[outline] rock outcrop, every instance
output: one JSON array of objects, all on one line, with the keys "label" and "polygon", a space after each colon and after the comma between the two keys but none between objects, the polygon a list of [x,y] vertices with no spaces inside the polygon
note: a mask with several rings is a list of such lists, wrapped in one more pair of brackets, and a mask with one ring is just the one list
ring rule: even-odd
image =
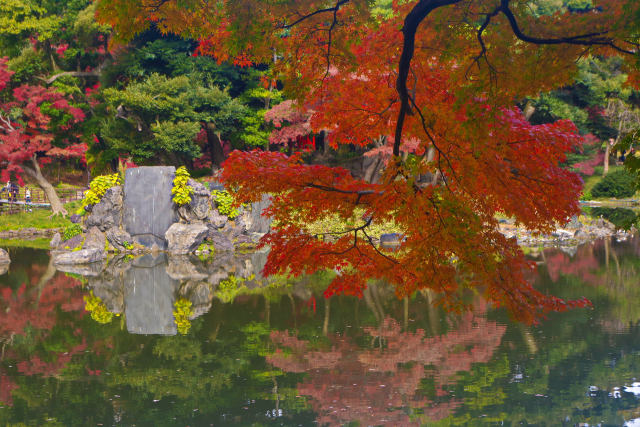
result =
[{"label": "rock outcrop", "polygon": [[167,246],[167,251],[171,253],[180,254],[186,254],[195,251],[204,240],[208,233],[208,227],[202,223],[187,224],[179,223],[175,223],[170,226],[165,235]]},{"label": "rock outcrop", "polygon": [[[178,207],[173,203],[171,192],[176,169],[172,167],[140,167],[127,170],[125,184],[108,189],[99,203],[88,207],[84,225],[84,233],[63,242],[58,232],[51,241],[52,250],[79,252],[72,255],[56,254],[61,263],[88,263],[100,254],[105,258],[108,252],[129,252],[140,253],[162,251],[178,254],[192,253],[205,241],[208,245],[204,252],[209,253],[213,247],[216,253],[226,253],[254,248],[259,240],[270,228],[270,220],[261,214],[271,203],[269,196],[251,206],[238,207],[238,214],[232,219],[220,213],[215,204],[215,199],[205,185],[191,179],[187,183],[193,190],[189,204]],[[98,251],[80,252],[94,249]]]},{"label": "rock outcrop", "polygon": [[54,260],[54,264],[58,265],[71,264],[86,264],[101,261],[105,257],[104,251],[96,248],[91,249],[83,249],[75,251],[59,253],[55,255]]},{"label": "rock outcrop", "polygon": [[107,229],[120,226],[123,216],[123,190],[122,186],[114,186],[106,191],[100,202],[94,205],[90,209],[90,213],[86,219],[84,225],[88,228],[96,226],[100,231],[105,232]]}]

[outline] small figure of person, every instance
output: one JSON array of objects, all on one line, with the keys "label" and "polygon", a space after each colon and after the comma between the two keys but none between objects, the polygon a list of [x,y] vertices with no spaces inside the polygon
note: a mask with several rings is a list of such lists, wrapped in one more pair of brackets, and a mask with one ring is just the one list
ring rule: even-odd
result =
[{"label": "small figure of person", "polygon": [[5,191],[7,195],[7,199],[10,199],[11,181],[7,181],[6,185],[2,190],[4,193]]},{"label": "small figure of person", "polygon": [[25,187],[25,205],[27,205],[27,209],[30,213],[32,210],[29,205],[31,204],[31,191],[29,187]]},{"label": "small figure of person", "polygon": [[17,200],[19,189],[16,183],[11,183],[11,200],[9,201],[16,202],[17,202]]}]

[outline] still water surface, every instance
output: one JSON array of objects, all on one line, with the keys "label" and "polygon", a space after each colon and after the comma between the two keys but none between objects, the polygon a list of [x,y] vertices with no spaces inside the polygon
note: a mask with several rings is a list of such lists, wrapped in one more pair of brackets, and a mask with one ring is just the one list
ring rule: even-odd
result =
[{"label": "still water surface", "polygon": [[362,299],[338,297],[326,301],[321,295],[331,275],[317,275],[293,283],[278,279],[266,285],[251,273],[250,259],[228,271],[194,259],[168,260],[163,257],[114,261],[103,271],[55,272],[45,251],[12,248],[10,273],[0,276],[0,425],[149,425],[158,426],[235,425],[428,425],[439,426],[462,425],[637,425],[640,411],[640,239],[597,241],[569,253],[553,248],[533,255],[540,266],[534,279],[539,288],[566,298],[588,297],[595,307],[556,314],[534,328],[511,322],[503,311],[492,309],[476,298],[474,312],[458,317],[431,307],[432,294],[420,293],[407,300],[398,300],[384,285],[372,284]]}]

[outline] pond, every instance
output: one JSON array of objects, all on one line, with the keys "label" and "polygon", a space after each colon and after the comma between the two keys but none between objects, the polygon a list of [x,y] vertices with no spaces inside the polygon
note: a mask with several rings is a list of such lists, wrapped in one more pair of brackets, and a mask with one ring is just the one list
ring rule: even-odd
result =
[{"label": "pond", "polygon": [[108,265],[76,271],[55,271],[46,251],[12,248],[9,274],[0,276],[0,424],[197,426],[202,425],[540,425],[637,425],[640,413],[640,238],[625,241],[603,240],[571,249],[548,249],[531,253],[539,268],[532,278],[540,289],[567,298],[588,297],[595,307],[553,314],[536,327],[510,322],[505,312],[491,308],[475,297],[473,313],[450,315],[430,305],[435,296],[426,291],[399,301],[384,284],[372,283],[362,299],[347,297],[322,298],[331,273],[291,281],[281,277],[265,281],[259,276],[260,254],[213,262],[190,258],[145,257],[113,259]]}]

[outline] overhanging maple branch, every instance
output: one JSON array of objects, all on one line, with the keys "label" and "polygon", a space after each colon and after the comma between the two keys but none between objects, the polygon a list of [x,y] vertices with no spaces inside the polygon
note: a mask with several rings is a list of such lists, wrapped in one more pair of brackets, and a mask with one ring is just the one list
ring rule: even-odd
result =
[{"label": "overhanging maple branch", "polygon": [[398,76],[396,82],[396,87],[401,103],[395,130],[395,135],[393,150],[393,155],[396,157],[400,155],[400,148],[404,123],[406,116],[409,112],[410,107],[409,94],[407,87],[407,80],[415,47],[415,36],[419,25],[427,16],[432,11],[440,7],[457,3],[463,0],[420,0],[413,8],[406,17],[402,29],[404,41],[398,67]]},{"label": "overhanging maple branch", "polygon": [[625,49],[615,44],[611,37],[605,37],[608,31],[595,32],[579,35],[567,37],[546,38],[534,37],[523,33],[519,25],[515,16],[509,7],[510,0],[501,0],[500,10],[506,17],[515,36],[519,39],[526,42],[539,45],[546,45],[567,44],[589,46],[605,46],[610,47],[620,52],[627,54],[635,54],[636,52]]}]

